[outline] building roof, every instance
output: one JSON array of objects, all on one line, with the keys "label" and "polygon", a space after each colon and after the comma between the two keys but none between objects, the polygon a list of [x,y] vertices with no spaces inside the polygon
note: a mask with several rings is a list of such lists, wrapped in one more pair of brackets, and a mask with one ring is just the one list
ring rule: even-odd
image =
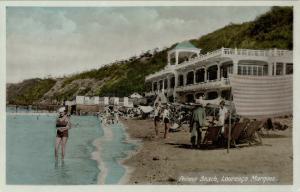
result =
[{"label": "building roof", "polygon": [[193,44],[188,41],[184,41],[182,42],[177,44],[175,48],[176,49],[199,49],[197,48],[193,45]]}]

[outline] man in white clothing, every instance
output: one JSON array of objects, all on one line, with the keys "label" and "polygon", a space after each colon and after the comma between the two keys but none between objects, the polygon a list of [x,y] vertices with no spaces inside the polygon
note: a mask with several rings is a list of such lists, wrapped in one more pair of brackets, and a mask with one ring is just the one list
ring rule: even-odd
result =
[{"label": "man in white clothing", "polygon": [[219,123],[222,127],[222,128],[221,132],[224,133],[224,127],[225,121],[228,116],[228,110],[225,106],[224,108],[225,102],[223,101],[220,102],[219,117]]}]

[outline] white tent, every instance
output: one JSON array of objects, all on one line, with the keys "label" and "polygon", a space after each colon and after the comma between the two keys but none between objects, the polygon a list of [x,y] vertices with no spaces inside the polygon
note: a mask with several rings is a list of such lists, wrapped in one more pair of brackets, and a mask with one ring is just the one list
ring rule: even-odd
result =
[{"label": "white tent", "polygon": [[218,106],[222,100],[220,97],[219,97],[215,99],[209,100],[205,100],[201,97],[198,98],[200,99],[196,99],[196,103],[200,103],[204,106],[208,105],[206,104],[217,105]]},{"label": "white tent", "polygon": [[141,95],[135,92],[136,93],[131,94],[130,97],[131,98],[139,98],[137,99],[143,98]]},{"label": "white tent", "polygon": [[158,93],[158,94],[154,102],[154,105],[157,103],[165,104],[168,103],[168,99],[167,98],[164,94],[165,93]]},{"label": "white tent", "polygon": [[153,111],[153,107],[149,106],[139,106],[139,109],[143,111],[143,113],[149,113]]}]

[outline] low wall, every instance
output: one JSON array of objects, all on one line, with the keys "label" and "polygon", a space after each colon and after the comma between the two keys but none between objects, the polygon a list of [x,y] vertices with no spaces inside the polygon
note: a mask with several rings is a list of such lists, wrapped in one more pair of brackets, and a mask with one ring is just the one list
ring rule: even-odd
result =
[{"label": "low wall", "polygon": [[99,112],[100,108],[100,106],[98,105],[89,105],[77,104],[76,107],[76,112],[77,114],[86,113],[94,113]]}]

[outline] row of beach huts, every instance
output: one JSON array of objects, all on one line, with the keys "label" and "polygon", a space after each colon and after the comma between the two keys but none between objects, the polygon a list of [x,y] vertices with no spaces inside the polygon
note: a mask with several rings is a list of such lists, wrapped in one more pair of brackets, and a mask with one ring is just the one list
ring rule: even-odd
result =
[{"label": "row of beach huts", "polygon": [[85,96],[76,96],[74,100],[64,102],[64,105],[68,107],[68,111],[73,114],[77,114],[79,115],[84,114],[95,113],[103,111],[106,106],[112,105],[122,107],[126,107],[130,108],[134,107],[134,105],[146,104],[148,102],[147,101],[144,97],[137,93],[133,93],[128,97],[107,97],[91,96],[93,97]]}]

